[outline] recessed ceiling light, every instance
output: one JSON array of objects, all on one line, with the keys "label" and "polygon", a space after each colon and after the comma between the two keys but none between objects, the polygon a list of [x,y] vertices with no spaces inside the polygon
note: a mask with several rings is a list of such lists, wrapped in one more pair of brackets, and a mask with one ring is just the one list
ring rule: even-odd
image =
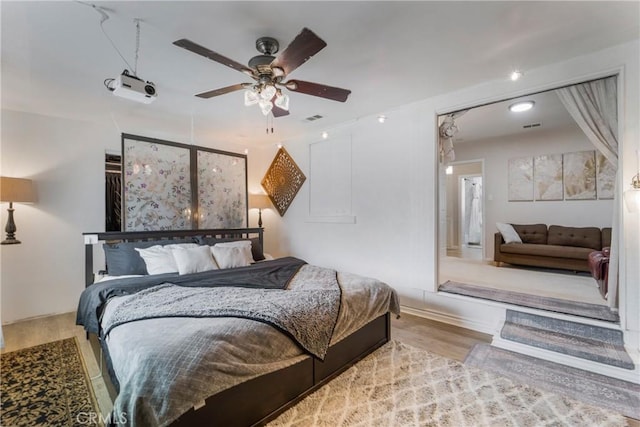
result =
[{"label": "recessed ceiling light", "polygon": [[522,112],[530,110],[535,105],[534,101],[522,101],[524,102],[519,102],[512,104],[509,106],[509,110],[513,112]]},{"label": "recessed ceiling light", "polygon": [[328,138],[328,134],[326,131],[324,133],[323,131],[321,135],[323,139],[327,139]]},{"label": "recessed ceiling light", "polygon": [[523,76],[523,72],[522,72],[518,70],[514,70],[511,74],[510,77],[512,81],[515,81],[519,79]]},{"label": "recessed ceiling light", "polygon": [[379,115],[378,118],[379,123],[384,123],[386,120],[386,116],[382,115]]}]

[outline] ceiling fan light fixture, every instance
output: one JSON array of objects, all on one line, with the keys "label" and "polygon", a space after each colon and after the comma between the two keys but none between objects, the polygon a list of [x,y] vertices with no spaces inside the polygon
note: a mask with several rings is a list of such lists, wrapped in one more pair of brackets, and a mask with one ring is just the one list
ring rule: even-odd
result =
[{"label": "ceiling fan light fixture", "polygon": [[287,94],[283,94],[280,90],[278,90],[276,96],[275,103],[274,101],[275,106],[287,111],[289,110],[289,102],[290,100],[288,95]]},{"label": "ceiling fan light fixture", "polygon": [[276,90],[275,86],[271,85],[265,85],[262,89],[260,95],[263,100],[271,100],[274,96],[276,94]]},{"label": "ceiling fan light fixture", "polygon": [[271,68],[274,77],[281,77],[285,75],[284,69],[283,69],[280,67],[275,67],[275,66]]},{"label": "ceiling fan light fixture", "polygon": [[257,93],[252,89],[249,89],[245,91],[244,96],[244,105],[246,106],[250,106],[254,105],[260,101],[259,97]]},{"label": "ceiling fan light fixture", "polygon": [[516,112],[516,113],[528,111],[528,110],[532,109],[536,102],[532,101],[523,101],[521,102],[517,102],[513,104],[512,104],[508,107],[511,112]]},{"label": "ceiling fan light fixture", "polygon": [[271,111],[273,107],[273,105],[270,100],[261,99],[258,103],[260,107],[263,114],[263,115],[267,116]]}]

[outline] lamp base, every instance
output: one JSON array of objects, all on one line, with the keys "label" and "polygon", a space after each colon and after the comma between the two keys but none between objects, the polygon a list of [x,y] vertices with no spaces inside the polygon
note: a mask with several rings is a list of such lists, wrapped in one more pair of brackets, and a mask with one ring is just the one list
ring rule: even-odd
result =
[{"label": "lamp base", "polygon": [[22,242],[16,239],[7,239],[0,242],[1,245],[20,244]]}]

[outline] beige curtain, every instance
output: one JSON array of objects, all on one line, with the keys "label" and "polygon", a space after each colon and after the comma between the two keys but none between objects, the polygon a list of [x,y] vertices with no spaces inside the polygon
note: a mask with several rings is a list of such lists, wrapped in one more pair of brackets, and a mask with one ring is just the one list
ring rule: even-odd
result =
[{"label": "beige curtain", "polygon": [[[617,76],[606,78],[559,89],[555,91],[563,104],[581,129],[598,150],[610,161],[616,166],[618,162],[618,138],[617,134],[618,124],[617,99]],[[619,232],[619,206],[620,198],[616,179],[616,187],[614,193],[614,204],[612,226],[613,231],[612,236],[608,281],[608,293],[607,297],[608,305],[612,308],[618,308]]]}]

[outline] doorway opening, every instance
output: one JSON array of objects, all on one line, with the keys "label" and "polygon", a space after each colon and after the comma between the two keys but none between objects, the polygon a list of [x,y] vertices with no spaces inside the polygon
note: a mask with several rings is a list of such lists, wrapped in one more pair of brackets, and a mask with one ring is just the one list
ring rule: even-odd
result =
[{"label": "doorway opening", "polygon": [[452,163],[446,177],[446,190],[445,197],[447,201],[446,206],[447,230],[447,256],[480,261],[484,259],[484,224],[483,177],[483,160],[474,160],[464,162]]}]

